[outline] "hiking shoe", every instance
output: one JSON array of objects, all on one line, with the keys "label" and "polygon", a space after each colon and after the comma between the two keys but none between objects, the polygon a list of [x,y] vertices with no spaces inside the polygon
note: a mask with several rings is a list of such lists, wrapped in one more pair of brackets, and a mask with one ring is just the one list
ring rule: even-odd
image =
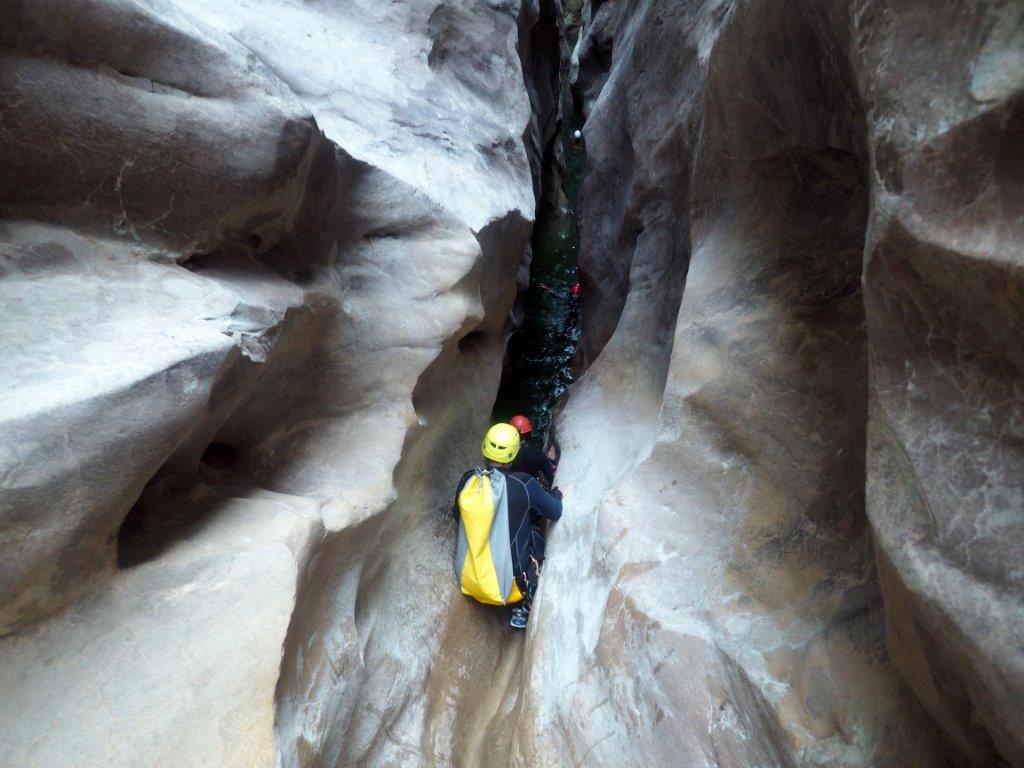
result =
[{"label": "hiking shoe", "polygon": [[527,607],[520,604],[515,606],[512,610],[511,620],[510,623],[511,627],[518,629],[525,629],[527,626],[529,611]]}]

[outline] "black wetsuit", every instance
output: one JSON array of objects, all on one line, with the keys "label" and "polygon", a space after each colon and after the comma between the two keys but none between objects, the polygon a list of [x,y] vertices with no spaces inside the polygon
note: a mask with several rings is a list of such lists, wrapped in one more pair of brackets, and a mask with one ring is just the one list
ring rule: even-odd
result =
[{"label": "black wetsuit", "polygon": [[[535,592],[539,575],[539,566],[543,562],[545,543],[543,532],[539,525],[544,519],[556,521],[562,516],[561,493],[556,489],[548,492],[536,478],[520,472],[505,472],[507,493],[509,532],[515,578],[521,592],[529,603]],[[456,490],[452,516],[459,520],[458,498],[465,485],[474,473],[473,469],[464,475]]]},{"label": "black wetsuit", "polygon": [[543,451],[530,445],[522,445],[511,466],[511,471],[520,472],[539,479],[548,487],[553,484],[555,469],[551,461]]}]

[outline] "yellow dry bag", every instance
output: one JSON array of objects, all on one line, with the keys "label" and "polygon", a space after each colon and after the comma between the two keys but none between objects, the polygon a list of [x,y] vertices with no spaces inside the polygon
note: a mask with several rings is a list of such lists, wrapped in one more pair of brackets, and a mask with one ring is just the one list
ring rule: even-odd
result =
[{"label": "yellow dry bag", "polygon": [[522,601],[522,596],[514,577],[510,540],[505,476],[500,471],[476,469],[464,486],[458,497],[460,517],[455,568],[462,592],[482,603],[501,605]]}]

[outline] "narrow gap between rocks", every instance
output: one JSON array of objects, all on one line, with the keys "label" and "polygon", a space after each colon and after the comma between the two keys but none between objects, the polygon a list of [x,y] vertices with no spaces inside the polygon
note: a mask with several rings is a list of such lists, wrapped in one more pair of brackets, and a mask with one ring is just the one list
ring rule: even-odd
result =
[{"label": "narrow gap between rocks", "polygon": [[[580,304],[578,271],[579,238],[577,210],[584,157],[584,147],[572,141],[573,132],[582,129],[584,117],[571,92],[567,72],[563,72],[561,83],[562,118],[559,133],[547,151],[541,197],[531,244],[530,283],[524,297],[524,315],[522,323],[509,339],[505,368],[493,410],[492,422],[507,421],[516,414],[527,415],[534,427],[534,439],[545,447],[555,440],[551,433],[553,408],[574,379],[571,364],[580,336]],[[571,51],[575,43],[575,32],[570,32],[567,42]]]}]

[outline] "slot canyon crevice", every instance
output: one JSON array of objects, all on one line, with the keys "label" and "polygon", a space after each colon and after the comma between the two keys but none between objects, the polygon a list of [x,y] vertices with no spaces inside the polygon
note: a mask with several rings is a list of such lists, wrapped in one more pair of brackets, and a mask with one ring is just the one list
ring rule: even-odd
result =
[{"label": "slot canyon crevice", "polygon": [[[1014,0],[395,0],[0,0],[0,354],[0,767],[358,767],[1024,768],[1024,5]],[[507,611],[467,600],[453,579],[452,490],[474,464],[489,420],[523,409],[560,442],[564,516],[551,528],[543,574],[526,633],[509,629]],[[556,317],[578,272],[582,326]]]}]

